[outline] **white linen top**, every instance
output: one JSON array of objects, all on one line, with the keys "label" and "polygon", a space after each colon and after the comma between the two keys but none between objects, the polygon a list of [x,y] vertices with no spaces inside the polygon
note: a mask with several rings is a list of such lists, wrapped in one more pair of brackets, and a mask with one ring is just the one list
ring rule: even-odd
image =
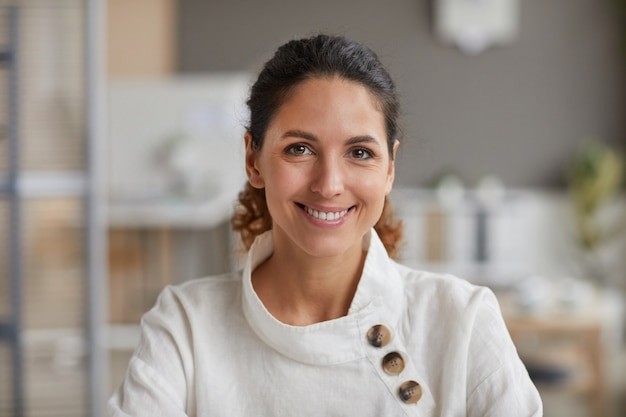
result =
[{"label": "white linen top", "polygon": [[[249,252],[244,271],[191,281],[164,289],[153,309],[143,316],[141,339],[130,361],[124,381],[108,403],[108,416],[228,417],[249,416],[420,416],[523,417],[543,415],[541,400],[508,334],[496,299],[491,291],[454,277],[413,270],[391,261],[376,233],[372,231],[363,272],[348,314],[344,317],[307,326],[292,326],[281,323],[268,312],[254,291],[250,272],[273,252],[271,232],[258,237]],[[405,404],[400,397],[399,388],[406,381],[416,381],[423,392],[417,403]],[[391,338],[387,345],[376,347],[368,342],[367,331],[380,323],[390,330]],[[398,352],[405,366],[398,375],[387,375],[382,366],[383,357],[392,352]]]}]

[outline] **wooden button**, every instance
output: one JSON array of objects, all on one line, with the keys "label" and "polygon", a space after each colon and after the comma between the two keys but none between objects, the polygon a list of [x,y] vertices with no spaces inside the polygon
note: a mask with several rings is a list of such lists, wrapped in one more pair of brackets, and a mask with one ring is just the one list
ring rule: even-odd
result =
[{"label": "wooden button", "polygon": [[367,338],[369,343],[373,346],[379,348],[384,346],[388,344],[391,339],[391,333],[388,328],[383,325],[375,325],[370,328],[367,333]]},{"label": "wooden button", "polygon": [[405,369],[405,364],[404,360],[401,355],[397,352],[393,352],[386,354],[382,361],[382,365],[384,372],[390,375],[398,375]]},{"label": "wooden button", "polygon": [[405,382],[400,386],[399,391],[399,395],[401,399],[404,403],[411,404],[417,403],[420,399],[422,395],[422,390],[419,384],[415,381],[410,380]]}]

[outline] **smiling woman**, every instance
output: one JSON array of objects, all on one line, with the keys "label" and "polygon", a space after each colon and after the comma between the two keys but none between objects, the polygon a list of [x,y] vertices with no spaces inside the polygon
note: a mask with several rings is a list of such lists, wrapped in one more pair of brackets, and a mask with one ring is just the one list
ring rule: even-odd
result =
[{"label": "smiling woman", "polygon": [[[306,42],[292,41],[279,48],[273,59],[267,62],[252,89],[248,104],[251,116],[248,131],[251,150],[258,151],[262,149],[268,127],[281,107],[299,85],[307,80],[350,81],[363,99],[376,113],[374,120],[380,122],[385,132],[377,138],[386,144],[389,156],[393,159],[400,134],[398,124],[399,104],[393,81],[374,53],[369,49],[348,40],[323,36],[318,36]],[[267,210],[264,187],[256,188],[248,184],[240,196],[240,206],[232,220],[233,228],[239,232],[247,250],[256,237],[272,227],[272,218]],[[402,230],[400,222],[395,219],[389,202],[385,197],[383,211],[375,227],[391,257],[395,257],[399,253]],[[295,129],[284,135],[311,140],[319,140],[312,132]],[[320,103],[320,110],[326,109],[326,103]],[[355,136],[351,141],[365,139]],[[342,106],[345,111],[352,106]],[[369,136],[366,142],[375,138]]]},{"label": "smiling woman", "polygon": [[[247,174],[253,187],[266,190],[266,201],[273,220],[274,246],[285,246],[285,250],[304,244],[320,243],[321,256],[342,256],[344,251],[354,248],[360,253],[362,237],[380,218],[385,197],[391,190],[394,172],[392,159],[386,150],[386,137],[383,118],[364,86],[338,78],[326,79],[311,79],[296,87],[275,115],[266,132],[262,149],[254,148],[250,133],[246,134],[247,150]],[[309,211],[321,213],[317,216],[309,216]],[[336,220],[334,213],[346,213]],[[348,227],[352,228],[353,234],[348,233]],[[336,245],[348,246],[335,249]]]},{"label": "smiling woman", "polygon": [[245,137],[247,183],[232,221],[249,251],[245,267],[239,272],[196,280],[164,289],[155,307],[142,319],[142,338],[130,362],[126,378],[108,405],[111,416],[293,416],[347,415],[370,416],[541,416],[542,403],[511,341],[492,292],[457,278],[413,270],[395,263],[391,257],[399,242],[401,227],[393,218],[387,197],[393,186],[398,145],[398,102],[392,80],[372,50],[342,37],[320,35],[285,43],[265,65],[250,93],[250,121]]}]

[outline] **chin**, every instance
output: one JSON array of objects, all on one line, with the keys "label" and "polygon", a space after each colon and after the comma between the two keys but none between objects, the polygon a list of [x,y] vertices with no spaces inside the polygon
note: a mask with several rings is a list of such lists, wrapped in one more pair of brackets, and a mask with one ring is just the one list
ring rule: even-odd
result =
[{"label": "chin", "polygon": [[359,253],[362,248],[362,238],[349,242],[344,240],[344,241],[339,242],[334,239],[322,239],[316,242],[307,242],[300,247],[311,256],[322,258],[329,258],[343,256],[347,254],[357,246],[359,249]]}]

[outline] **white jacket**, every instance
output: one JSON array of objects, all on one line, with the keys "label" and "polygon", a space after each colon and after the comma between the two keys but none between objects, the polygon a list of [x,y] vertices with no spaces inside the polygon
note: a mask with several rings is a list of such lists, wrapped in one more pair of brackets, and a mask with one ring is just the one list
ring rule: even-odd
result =
[{"label": "white jacket", "polygon": [[[196,280],[165,288],[154,308],[143,317],[141,340],[130,361],[125,379],[108,404],[108,416],[222,417],[305,416],[421,416],[523,417],[543,415],[541,400],[508,334],[495,297],[491,291],[454,277],[412,270],[391,261],[375,231],[371,233],[370,245],[361,279],[347,316],[303,327],[285,325],[270,315],[254,291],[251,282],[251,271],[271,254],[274,246],[269,232],[257,238],[242,272]],[[370,329],[381,324],[391,334],[386,339]]]}]

